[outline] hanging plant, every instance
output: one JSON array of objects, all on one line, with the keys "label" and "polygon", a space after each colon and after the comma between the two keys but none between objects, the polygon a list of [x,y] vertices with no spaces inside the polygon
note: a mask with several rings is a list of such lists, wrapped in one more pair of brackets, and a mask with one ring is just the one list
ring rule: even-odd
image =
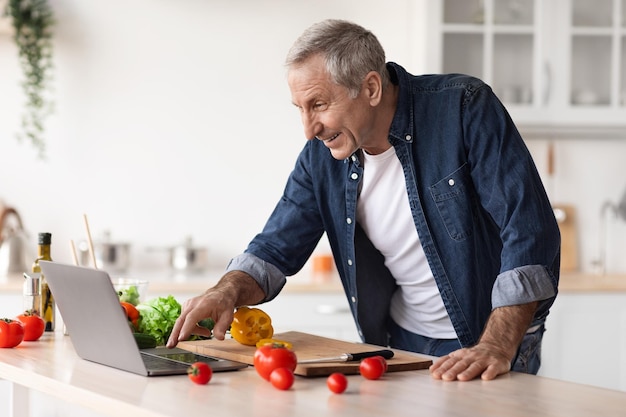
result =
[{"label": "hanging plant", "polygon": [[44,131],[44,120],[52,111],[52,101],[47,99],[45,95],[51,77],[50,73],[52,68],[52,27],[54,23],[52,10],[47,0],[9,0],[5,12],[11,19],[14,30],[13,38],[18,48],[20,64],[22,68],[24,77],[22,88],[26,99],[25,108],[22,118],[22,131],[16,135],[21,141],[26,137],[38,151],[39,156],[43,158],[45,152]]}]

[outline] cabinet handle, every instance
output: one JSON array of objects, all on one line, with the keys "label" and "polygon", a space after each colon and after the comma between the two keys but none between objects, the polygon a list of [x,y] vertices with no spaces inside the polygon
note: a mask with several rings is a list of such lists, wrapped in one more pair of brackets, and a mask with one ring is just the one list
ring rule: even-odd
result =
[{"label": "cabinet handle", "polygon": [[349,307],[344,307],[327,304],[321,304],[316,307],[316,312],[320,314],[329,315],[342,314],[351,312],[350,311]]}]

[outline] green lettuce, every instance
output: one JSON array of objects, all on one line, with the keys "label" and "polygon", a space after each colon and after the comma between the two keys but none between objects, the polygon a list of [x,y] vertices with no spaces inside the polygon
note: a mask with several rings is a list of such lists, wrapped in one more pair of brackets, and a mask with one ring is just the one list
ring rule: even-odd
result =
[{"label": "green lettuce", "polygon": [[139,305],[140,295],[137,286],[132,285],[117,292],[121,302],[127,302],[135,306]]},{"label": "green lettuce", "polygon": [[176,319],[181,315],[181,304],[171,295],[168,296],[155,298],[142,303],[137,306],[141,316],[139,327],[139,332],[149,334],[155,337],[157,341],[157,345],[164,345],[168,339],[173,329]]}]

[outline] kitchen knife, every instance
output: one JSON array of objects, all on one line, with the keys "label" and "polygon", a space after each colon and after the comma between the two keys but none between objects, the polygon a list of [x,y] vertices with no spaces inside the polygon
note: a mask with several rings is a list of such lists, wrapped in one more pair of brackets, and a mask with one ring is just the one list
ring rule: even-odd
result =
[{"label": "kitchen knife", "polygon": [[386,359],[390,359],[394,356],[394,352],[385,348],[384,350],[371,351],[367,352],[353,353],[344,353],[338,356],[312,359],[300,360],[299,359],[298,364],[324,363],[325,362],[343,362],[358,361],[365,358],[370,357],[377,356],[381,356]]}]

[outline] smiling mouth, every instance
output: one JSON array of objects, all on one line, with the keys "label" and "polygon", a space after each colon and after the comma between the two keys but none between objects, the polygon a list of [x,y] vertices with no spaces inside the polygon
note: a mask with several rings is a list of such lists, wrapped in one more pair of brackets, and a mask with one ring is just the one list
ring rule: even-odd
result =
[{"label": "smiling mouth", "polygon": [[338,133],[328,138],[324,139],[317,136],[318,139],[325,143],[327,143],[331,142],[338,137],[341,133],[341,132]]}]

